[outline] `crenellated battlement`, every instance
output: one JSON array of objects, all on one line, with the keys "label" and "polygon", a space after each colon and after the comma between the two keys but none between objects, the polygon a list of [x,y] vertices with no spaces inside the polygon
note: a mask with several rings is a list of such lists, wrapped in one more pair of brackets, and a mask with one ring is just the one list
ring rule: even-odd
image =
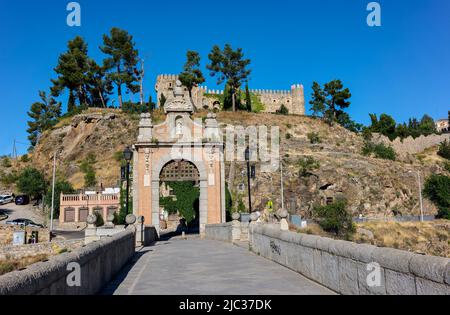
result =
[{"label": "crenellated battlement", "polygon": [[[290,90],[281,90],[253,89],[249,91],[258,96],[263,104],[265,105],[265,112],[273,113],[280,109],[281,105],[286,106],[292,114],[304,115],[305,111],[304,88],[302,84],[293,84]],[[213,100],[207,97],[209,95],[223,95],[225,90],[210,89],[206,86],[202,86],[195,87],[192,91],[192,100],[197,108],[217,108],[218,104],[218,100]],[[155,88],[158,95],[158,106],[163,93],[166,98],[172,95],[175,84],[179,77],[178,75],[172,74],[162,74],[157,76],[157,82]],[[189,93],[185,87],[185,90],[186,95]]]}]

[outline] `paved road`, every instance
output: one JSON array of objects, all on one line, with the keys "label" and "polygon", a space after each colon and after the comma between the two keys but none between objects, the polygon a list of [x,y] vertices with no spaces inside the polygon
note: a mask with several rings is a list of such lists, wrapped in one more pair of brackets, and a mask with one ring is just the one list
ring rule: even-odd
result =
[{"label": "paved road", "polygon": [[[14,203],[8,203],[10,204],[0,205],[0,212],[4,212],[8,216],[7,220],[11,220],[24,218],[25,219],[29,219],[39,224],[44,224],[44,218],[42,214],[38,213],[32,205],[19,206]],[[4,223],[4,221],[0,222],[0,223]]]},{"label": "paved road", "polygon": [[104,290],[103,294],[126,295],[266,295],[279,295],[283,294],[292,295],[326,295],[334,293],[288,269],[254,254],[243,248],[234,245],[213,241],[195,239],[185,240],[171,239],[171,240],[158,243],[154,246],[145,248],[137,254],[133,262],[111,283]]}]

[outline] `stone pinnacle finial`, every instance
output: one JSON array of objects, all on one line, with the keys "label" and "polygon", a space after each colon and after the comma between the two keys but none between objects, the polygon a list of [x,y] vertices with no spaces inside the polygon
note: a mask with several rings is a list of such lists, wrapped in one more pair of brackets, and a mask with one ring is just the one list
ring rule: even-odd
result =
[{"label": "stone pinnacle finial", "polygon": [[181,81],[179,80],[176,81],[176,86],[174,90],[174,93],[175,97],[179,96],[183,96],[184,94]]}]

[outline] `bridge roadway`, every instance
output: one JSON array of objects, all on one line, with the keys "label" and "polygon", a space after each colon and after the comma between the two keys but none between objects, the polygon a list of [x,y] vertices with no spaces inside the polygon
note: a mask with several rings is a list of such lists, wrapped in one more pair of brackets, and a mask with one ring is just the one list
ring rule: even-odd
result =
[{"label": "bridge roadway", "polygon": [[280,265],[254,254],[247,249],[230,244],[191,237],[187,240],[173,238],[166,241],[162,241],[153,246],[144,248],[138,252],[132,262],[101,292],[106,295],[329,295],[335,293]]}]

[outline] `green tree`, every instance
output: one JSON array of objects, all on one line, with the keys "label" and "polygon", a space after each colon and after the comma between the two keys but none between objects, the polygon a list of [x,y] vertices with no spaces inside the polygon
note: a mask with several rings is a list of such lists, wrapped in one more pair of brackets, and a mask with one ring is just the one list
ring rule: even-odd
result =
[{"label": "green tree", "polygon": [[426,181],[424,188],[424,195],[429,199],[439,208],[438,217],[450,220],[450,177],[442,175],[432,174]]},{"label": "green tree", "polygon": [[94,154],[91,153],[87,155],[87,157],[81,162],[80,167],[81,171],[84,173],[84,177],[85,187],[95,187],[97,184],[96,175],[95,171],[94,166],[96,162],[96,158]]},{"label": "green tree", "polygon": [[88,98],[87,75],[89,68],[88,46],[82,37],[78,36],[68,42],[68,51],[59,56],[58,64],[54,70],[58,75],[57,79],[52,80],[53,86],[51,89],[52,96],[57,97],[61,95],[66,88],[69,92],[68,112],[73,112],[76,106],[75,99],[77,98],[81,107],[87,107],[89,102]]},{"label": "green tree", "polygon": [[428,115],[424,115],[421,120],[419,125],[420,133],[421,135],[425,135],[425,136],[437,133],[436,126],[434,119]]},{"label": "green tree", "polygon": [[276,114],[281,115],[289,115],[289,110],[283,103],[280,107],[280,109],[276,111]]},{"label": "green tree", "polygon": [[312,171],[316,170],[320,168],[320,163],[311,156],[305,156],[307,157],[300,158],[297,163],[297,164],[299,168],[299,176],[302,177],[308,177],[312,175]]},{"label": "green tree", "polygon": [[43,132],[53,127],[57,123],[58,119],[61,115],[61,103],[56,102],[54,98],[50,97],[47,97],[46,93],[40,90],[39,94],[42,102],[33,103],[29,112],[28,111],[28,115],[32,120],[28,122],[28,127],[27,131],[29,135],[28,138],[31,144],[31,148],[34,148]]},{"label": "green tree", "polygon": [[157,103],[153,102],[152,97],[150,94],[149,99],[149,100],[147,104],[149,109],[149,112],[152,113],[156,108],[156,104]]},{"label": "green tree", "polygon": [[338,116],[343,113],[343,110],[349,107],[351,103],[349,101],[351,94],[348,88],[344,88],[342,82],[339,80],[334,80],[330,82],[325,84],[323,88],[316,82],[313,83],[313,87],[312,99],[309,103],[312,105],[311,110],[315,116],[316,115],[320,114],[330,125],[334,122],[338,120]]},{"label": "green tree", "polygon": [[194,205],[196,201],[200,196],[200,192],[199,188],[195,187],[193,182],[171,182],[167,183],[173,190],[176,198],[170,197],[164,197],[160,199],[160,204],[168,213],[173,214],[179,213],[185,219],[188,224],[192,222],[195,218],[195,212]]},{"label": "green tree", "polygon": [[232,103],[232,110],[236,112],[236,95],[240,93],[240,88],[243,81],[246,81],[252,71],[247,69],[251,61],[248,59],[244,59],[244,55],[241,48],[233,51],[232,47],[227,43],[222,51],[219,46],[214,46],[209,56],[211,64],[207,65],[207,69],[210,70],[213,77],[217,75],[217,84],[227,83],[231,89]]},{"label": "green tree", "polygon": [[446,159],[450,160],[450,142],[446,140],[445,140],[439,145],[438,155]]},{"label": "green tree", "polygon": [[106,75],[106,71],[104,67],[98,65],[94,60],[90,59],[88,62],[88,71],[86,76],[87,84],[91,98],[90,102],[91,106],[96,107],[100,107],[107,108],[109,99],[109,95],[111,95],[113,91],[113,87],[112,82]]},{"label": "green tree", "polygon": [[41,172],[34,168],[29,167],[22,170],[18,176],[16,184],[18,190],[22,193],[27,195],[31,198],[40,198],[44,194],[46,185],[44,177]]},{"label": "green tree", "polygon": [[[231,86],[227,83],[225,86],[223,97],[223,109],[225,110],[229,110],[233,108],[233,99],[232,90]],[[242,106],[241,95],[239,92],[235,97],[235,104],[236,108],[241,108]]]},{"label": "green tree", "polygon": [[[75,193],[75,191],[73,187],[68,181],[62,180],[57,180],[55,184],[54,213],[54,218],[59,218],[60,212],[60,195],[63,194],[71,194]],[[49,209],[51,209],[52,201],[52,191],[50,188],[46,193],[44,199],[44,201],[46,205]]]},{"label": "green tree", "polygon": [[133,38],[127,31],[116,28],[111,28],[109,36],[105,34],[103,37],[103,45],[99,49],[105,54],[110,56],[104,60],[104,67],[107,72],[107,77],[116,85],[119,101],[120,109],[123,105],[123,98],[122,87],[124,84],[131,94],[139,92],[139,85],[135,83],[138,81],[136,68],[138,61],[138,52],[135,48],[135,43],[133,42]]},{"label": "green tree", "polygon": [[204,83],[205,79],[201,70],[200,69],[200,56],[198,52],[188,50],[186,56],[187,56],[187,60],[184,66],[183,71],[179,76],[179,80],[183,83],[182,84],[188,89],[189,95],[192,101],[192,89],[200,84]]},{"label": "green tree", "polygon": [[337,123],[348,130],[353,131],[351,132],[359,133],[363,130],[364,126],[363,125],[358,123],[351,119],[349,114],[345,112],[341,111],[340,111],[337,116]]},{"label": "green tree", "polygon": [[390,116],[386,114],[382,113],[384,114],[381,114],[379,120],[378,119],[376,114],[370,114],[371,121],[372,123],[370,127],[371,131],[375,133],[379,133],[383,135],[388,137],[390,140],[394,140],[396,137],[396,123],[394,119]]},{"label": "green tree", "polygon": [[366,156],[369,156],[373,154],[377,158],[395,161],[397,156],[395,150],[390,146],[385,145],[381,143],[377,144],[374,143],[370,141],[365,141],[365,142],[364,146],[362,150],[362,154]]},{"label": "green tree", "polygon": [[313,213],[316,220],[319,224],[325,231],[338,235],[345,236],[348,240],[356,230],[355,226],[353,222],[351,214],[346,210],[347,204],[347,200],[339,200],[334,203],[330,205],[322,206],[318,206],[314,207]]},{"label": "green tree", "polygon": [[252,104],[251,95],[248,84],[247,82],[245,90],[246,96],[246,108],[248,112],[252,112]]}]

